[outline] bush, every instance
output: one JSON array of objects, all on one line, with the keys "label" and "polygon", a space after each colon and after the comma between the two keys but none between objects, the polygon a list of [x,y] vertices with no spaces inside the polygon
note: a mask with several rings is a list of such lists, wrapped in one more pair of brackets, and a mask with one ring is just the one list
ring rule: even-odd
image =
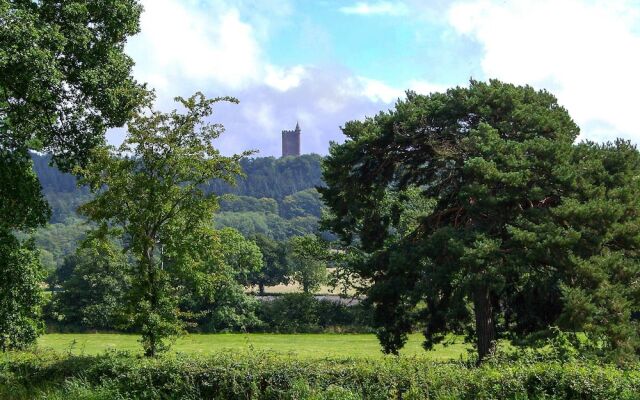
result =
[{"label": "bush", "polygon": [[292,293],[279,296],[272,300],[266,300],[262,302],[259,312],[259,319],[264,322],[263,330],[272,332],[289,333],[309,333],[329,331],[340,331],[361,332],[370,330],[370,311],[364,306],[359,304],[353,306],[329,300],[319,299],[308,293]]},{"label": "bush", "polygon": [[613,366],[573,362],[487,364],[478,368],[462,363],[436,363],[417,358],[385,358],[381,360],[304,360],[264,353],[254,354],[220,354],[210,358],[168,358],[146,359],[115,353],[89,357],[70,357],[52,353],[17,353],[0,360],[0,397],[4,399],[59,398],[180,399],[439,399],[605,399],[628,400],[640,398],[640,373],[638,369],[621,369]]}]

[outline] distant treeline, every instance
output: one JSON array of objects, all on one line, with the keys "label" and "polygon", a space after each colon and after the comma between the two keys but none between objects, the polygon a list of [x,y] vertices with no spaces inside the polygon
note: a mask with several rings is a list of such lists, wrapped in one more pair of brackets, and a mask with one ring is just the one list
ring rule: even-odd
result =
[{"label": "distant treeline", "polygon": [[[247,237],[260,233],[278,241],[284,241],[291,237],[317,232],[318,220],[324,207],[315,188],[323,185],[321,178],[321,156],[313,154],[296,157],[277,158],[271,157],[243,159],[241,163],[245,175],[238,178],[236,187],[220,181],[212,181],[206,189],[221,195],[219,212],[214,221],[216,228],[233,227]],[[42,261],[50,272],[75,250],[78,243],[84,236],[87,226],[76,213],[77,207],[88,200],[90,196],[87,189],[77,188],[76,179],[73,175],[60,172],[57,168],[49,166],[50,156],[32,153],[34,167],[52,211],[50,225],[39,229],[34,236],[37,246],[40,250]],[[331,240],[331,236],[325,233],[324,237]]]},{"label": "distant treeline", "polygon": [[296,157],[274,158],[275,157],[251,158],[241,160],[241,166],[247,177],[239,179],[235,187],[220,181],[212,181],[208,189],[217,193],[224,193],[261,198],[272,198],[280,202],[287,196],[303,190],[323,185],[321,174],[321,165],[322,157],[316,154],[309,154]]},{"label": "distant treeline", "polygon": [[[252,158],[243,159],[240,163],[246,176],[239,178],[235,187],[221,181],[213,181],[209,184],[208,189],[219,194],[232,194],[260,198],[272,198],[280,202],[287,196],[303,190],[323,185],[320,166],[322,157],[316,154],[310,154],[297,157],[276,158],[272,157]],[[57,168],[49,166],[50,156],[33,153],[32,157],[35,169],[45,194],[74,193],[78,195],[87,193],[77,188],[76,179],[73,175],[60,172]]]}]

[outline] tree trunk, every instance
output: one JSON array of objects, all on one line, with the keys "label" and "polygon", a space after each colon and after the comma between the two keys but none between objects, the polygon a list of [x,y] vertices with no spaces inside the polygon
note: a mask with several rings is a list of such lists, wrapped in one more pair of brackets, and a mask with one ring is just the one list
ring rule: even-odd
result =
[{"label": "tree trunk", "polygon": [[478,362],[480,363],[486,359],[486,357],[494,353],[496,346],[495,328],[494,324],[493,313],[489,289],[485,286],[481,286],[475,289],[474,296],[474,306],[478,356],[479,356]]},{"label": "tree trunk", "polygon": [[265,287],[264,283],[260,282],[258,283],[259,289],[259,291],[260,295],[264,295],[265,293]]},{"label": "tree trunk", "polygon": [[145,357],[155,357],[157,353],[157,341],[154,335],[148,335],[147,340],[147,344],[148,344],[145,349]]},{"label": "tree trunk", "polygon": [[[154,247],[150,247],[146,249],[145,256],[146,256],[147,278],[146,296],[150,306],[150,313],[154,314],[158,314],[158,301],[157,272],[155,268],[154,251]],[[157,353],[158,339],[156,332],[152,331],[156,328],[154,327],[147,326],[147,335],[143,334],[146,338],[147,345],[145,349],[145,356],[150,357],[155,357]],[[149,315],[147,315],[146,325],[150,325],[150,321],[148,319]]]}]

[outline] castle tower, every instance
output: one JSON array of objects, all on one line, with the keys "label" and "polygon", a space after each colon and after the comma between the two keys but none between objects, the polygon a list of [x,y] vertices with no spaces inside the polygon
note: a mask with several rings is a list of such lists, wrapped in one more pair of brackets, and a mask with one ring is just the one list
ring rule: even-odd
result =
[{"label": "castle tower", "polygon": [[285,130],[282,131],[282,157],[291,156],[300,156],[300,135],[301,131],[298,122],[294,130],[289,131]]}]

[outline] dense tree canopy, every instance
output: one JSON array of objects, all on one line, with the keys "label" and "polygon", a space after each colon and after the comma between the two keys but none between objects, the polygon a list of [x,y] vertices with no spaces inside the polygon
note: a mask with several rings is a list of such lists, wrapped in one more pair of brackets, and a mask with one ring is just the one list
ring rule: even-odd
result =
[{"label": "dense tree canopy", "polygon": [[[246,237],[262,234],[279,241],[285,241],[289,238],[317,232],[322,205],[314,186],[318,184],[319,179],[307,180],[309,176],[320,175],[320,157],[316,155],[303,155],[304,162],[295,163],[289,157],[285,163],[273,158],[255,159],[251,162],[241,159],[241,166],[250,167],[245,177],[239,176],[240,181],[251,183],[236,187],[222,184],[208,185],[207,189],[219,194],[225,194],[220,199],[220,212],[215,215],[215,227],[220,228],[231,227],[238,230]],[[78,206],[92,198],[86,187],[78,187],[75,177],[49,165],[50,156],[32,153],[31,157],[34,162],[34,168],[41,183],[44,195],[51,208],[50,222],[54,225],[37,230],[37,247],[49,253],[45,260],[47,268],[61,264],[65,256],[73,251],[66,251],[66,243],[76,242],[75,232],[80,232],[76,223],[79,219],[75,211]],[[301,171],[290,171],[289,168],[301,168]],[[272,190],[279,187],[283,188],[282,192]],[[300,192],[290,192],[300,187]]]},{"label": "dense tree canopy", "polygon": [[65,166],[86,160],[90,150],[103,141],[106,128],[123,125],[145,95],[144,90],[131,77],[133,62],[124,52],[124,45],[128,37],[138,32],[141,7],[136,0],[112,0],[101,2],[43,0],[39,1],[17,1],[1,0],[0,5],[0,109],[0,149],[22,153],[28,148],[45,149],[53,154],[58,165]]},{"label": "dense tree canopy", "polygon": [[254,242],[245,238],[237,231],[231,228],[226,228],[211,232],[206,248],[198,262],[198,267],[190,269],[183,279],[185,289],[182,298],[182,304],[193,314],[191,319],[208,332],[217,332],[230,329],[239,330],[244,330],[249,326],[253,326],[259,323],[255,313],[257,306],[256,300],[246,294],[242,284],[246,281],[248,276],[257,272],[263,267],[263,258],[259,248]]},{"label": "dense tree canopy", "polygon": [[138,32],[141,6],[135,0],[115,0],[106,2],[60,1],[15,1],[1,0],[0,5],[0,123],[0,176],[2,183],[0,193],[0,224],[16,229],[41,225],[48,219],[46,206],[40,195],[40,188],[31,169],[31,164],[28,153],[30,149],[45,150],[53,154],[55,162],[63,168],[85,161],[92,148],[103,141],[106,129],[124,124],[146,93],[130,76],[133,61],[124,53],[124,45],[128,36]]},{"label": "dense tree canopy", "polygon": [[282,202],[282,209],[281,213],[286,219],[305,216],[310,215],[320,218],[322,214],[323,205],[318,192],[315,188],[312,188],[294,193],[285,197]]},{"label": "dense tree canopy", "polygon": [[245,282],[251,274],[256,273],[262,269],[264,265],[263,256],[258,245],[254,241],[246,239],[241,233],[232,228],[224,228],[217,231],[216,235],[220,243],[220,252],[225,264],[233,271],[236,276],[236,280],[240,282]]},{"label": "dense tree canopy", "polygon": [[130,277],[129,264],[120,246],[106,238],[89,238],[77,249],[76,253],[66,257],[64,264],[58,269],[53,282],[59,289],[53,293],[53,312],[60,323],[70,326],[82,327],[86,329],[99,329],[108,330],[122,325],[121,314],[123,302],[130,285]]},{"label": "dense tree canopy", "polygon": [[42,329],[42,323],[40,319],[40,309],[42,302],[42,291],[39,285],[44,276],[38,260],[38,256],[31,241],[21,242],[13,235],[7,234],[0,229],[0,351],[23,348],[33,343]]},{"label": "dense tree canopy", "polygon": [[[272,199],[280,204],[287,196],[323,185],[321,177],[321,165],[322,157],[315,154],[308,154],[295,158],[290,157],[279,159],[272,157],[260,157],[243,159],[240,163],[244,174],[238,177],[238,184],[234,186],[217,180],[208,183],[207,189],[215,193],[231,195],[221,198],[221,207],[223,211],[264,211],[267,204],[249,204],[253,200]],[[82,188],[77,188],[75,176],[66,174],[54,167],[48,166],[52,156],[33,153],[31,155],[34,162],[34,167],[40,180],[45,194],[57,195],[64,193],[78,192],[78,196],[82,194]],[[278,212],[269,208],[269,212]]]},{"label": "dense tree canopy", "polygon": [[[49,209],[44,199],[29,156],[29,150],[50,151],[59,167],[68,170],[72,165],[85,162],[91,149],[103,141],[106,129],[124,124],[147,92],[131,78],[132,60],[123,52],[127,37],[138,32],[141,7],[135,0],[84,1],[26,0],[0,0],[0,234],[8,243],[0,249],[0,260],[13,260],[13,268],[38,275],[38,260],[26,255],[32,245],[18,242],[12,236],[16,230],[28,230],[45,224],[49,217]],[[1,306],[7,306],[13,301],[28,301],[23,307],[14,307],[0,312],[12,313],[25,309],[24,321],[32,318],[32,295],[25,297],[6,298]],[[33,288],[27,290],[25,284],[34,281],[18,271],[5,277],[6,284],[24,288],[32,294]],[[7,281],[11,276],[19,280],[12,283]],[[25,265],[15,264],[23,260]],[[5,334],[3,326],[0,334]]]},{"label": "dense tree canopy", "polygon": [[273,198],[280,202],[284,197],[299,191],[323,185],[322,181],[320,165],[322,157],[316,154],[308,154],[297,157],[276,158],[272,157],[248,158],[241,161],[241,166],[246,176],[237,180],[237,185],[231,186],[220,180],[211,181],[207,189],[217,193],[229,193],[260,198]]},{"label": "dense tree canopy", "polygon": [[300,236],[292,237],[287,244],[287,260],[290,270],[290,279],[299,284],[302,288],[304,293],[312,293],[320,289],[321,285],[327,282],[327,271],[329,255],[327,243],[315,235]]},{"label": "dense tree canopy", "polygon": [[254,234],[251,238],[259,248],[263,259],[263,267],[256,271],[248,275],[245,283],[249,285],[257,285],[261,294],[264,294],[265,286],[273,286],[281,284],[285,284],[289,282],[291,271],[286,255],[286,247],[285,243],[276,241],[263,234]]},{"label": "dense tree canopy", "polygon": [[[344,131],[348,139],[343,145],[333,144],[325,164],[324,179],[329,188],[320,190],[333,215],[324,224],[339,235],[354,254],[349,265],[353,272],[372,283],[367,293],[376,307],[378,335],[386,351],[395,353],[406,342],[406,334],[418,323],[423,325],[428,349],[450,332],[466,332],[475,339],[481,360],[494,350],[497,338],[510,332],[517,337],[534,337],[558,323],[575,331],[595,329],[595,322],[612,310],[627,334],[635,330],[627,312],[638,306],[637,285],[627,278],[637,273],[639,229],[638,188],[638,152],[626,143],[598,146],[590,144],[572,145],[580,130],[550,93],[493,81],[486,83],[472,81],[468,88],[456,88],[424,97],[408,91],[406,100],[397,102],[395,109],[368,119],[346,123]],[[623,340],[601,333],[594,342],[618,348]],[[633,288],[604,296],[608,289],[626,284]],[[627,348],[639,349],[637,342]]]}]

